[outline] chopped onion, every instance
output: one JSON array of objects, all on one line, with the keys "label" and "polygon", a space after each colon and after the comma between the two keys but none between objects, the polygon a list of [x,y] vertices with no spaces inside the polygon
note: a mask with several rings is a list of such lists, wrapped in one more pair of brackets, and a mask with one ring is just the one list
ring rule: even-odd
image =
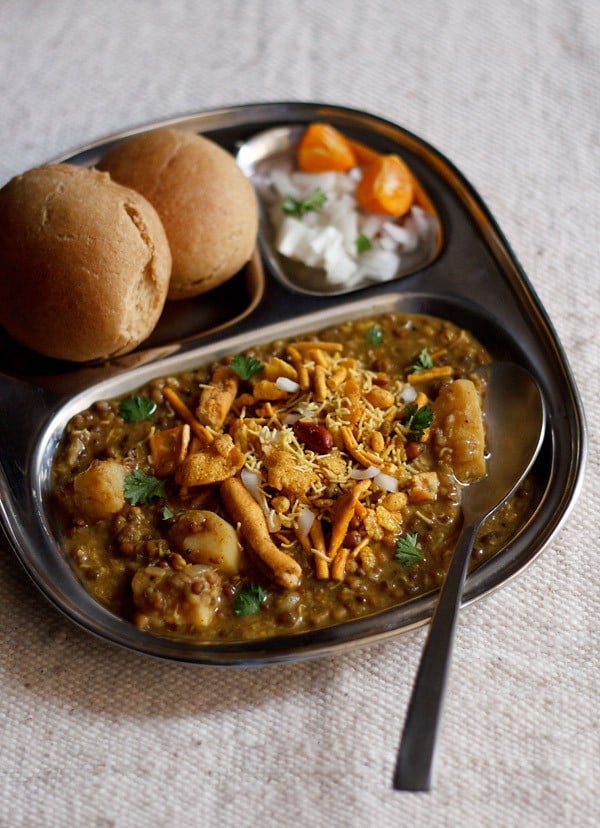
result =
[{"label": "chopped onion", "polygon": [[379,214],[364,213],[360,215],[360,228],[362,233],[371,238],[380,234],[384,225],[388,220],[387,216]]},{"label": "chopped onion", "polygon": [[391,492],[397,492],[399,487],[398,480],[390,475],[380,472],[375,476],[374,481],[375,484],[386,491]]},{"label": "chopped onion", "polygon": [[400,393],[402,400],[409,403],[415,401],[417,397],[418,393],[414,387],[409,384],[406,384]]},{"label": "chopped onion", "polygon": [[392,221],[388,221],[383,226],[383,230],[392,240],[401,245],[412,244],[414,240],[412,234],[404,227]]},{"label": "chopped onion", "polygon": [[299,390],[300,386],[297,382],[291,379],[282,376],[277,378],[275,384],[277,388],[285,392],[294,393]]},{"label": "chopped onion", "polygon": [[394,251],[397,246],[397,242],[392,238],[386,236],[382,236],[379,242],[381,249],[390,251]]},{"label": "chopped onion", "polygon": [[270,532],[277,532],[281,527],[281,522],[279,518],[268,506],[266,497],[260,488],[260,478],[259,474],[244,467],[241,472],[241,480],[246,488],[259,505],[264,514]]},{"label": "chopped onion", "polygon": [[432,219],[431,215],[417,205],[413,205],[411,209],[411,215],[414,221],[417,231],[421,237],[426,237],[432,228]]},{"label": "chopped onion", "polygon": [[398,254],[391,250],[386,250],[379,246],[368,251],[361,256],[360,268],[368,278],[378,281],[388,281],[394,277],[400,264],[400,258]]},{"label": "chopped onion", "polygon": [[315,514],[306,506],[298,516],[298,529],[301,534],[307,537],[311,529],[316,518]]},{"label": "chopped onion", "polygon": [[366,468],[357,469],[353,469],[350,473],[350,478],[357,480],[361,480],[365,479],[374,478],[379,474],[379,469],[375,466],[372,465]]},{"label": "chopped onion", "polygon": [[246,488],[258,502],[260,500],[261,493],[259,485],[260,477],[257,473],[245,468],[243,468],[240,475],[243,483]]},{"label": "chopped onion", "polygon": [[412,252],[417,249],[419,242],[419,232],[414,218],[411,212],[404,219],[403,226],[407,233],[407,240],[401,245],[403,252]]},{"label": "chopped onion", "polygon": [[290,216],[286,216],[280,226],[276,239],[276,247],[279,252],[291,258],[299,258],[305,255],[305,249],[311,237],[310,230],[299,220]]},{"label": "chopped onion", "polygon": [[300,419],[301,415],[297,413],[288,413],[283,419],[283,423],[286,425],[292,425]]},{"label": "chopped onion", "polygon": [[270,178],[273,186],[280,196],[291,195],[297,198],[301,196],[301,192],[296,183],[290,170],[288,170],[281,168],[273,168],[270,172]]},{"label": "chopped onion", "polygon": [[324,255],[326,250],[335,243],[341,242],[342,238],[343,238],[341,232],[335,227],[330,225],[320,230],[318,230],[312,237],[310,244],[311,249],[317,257]]}]

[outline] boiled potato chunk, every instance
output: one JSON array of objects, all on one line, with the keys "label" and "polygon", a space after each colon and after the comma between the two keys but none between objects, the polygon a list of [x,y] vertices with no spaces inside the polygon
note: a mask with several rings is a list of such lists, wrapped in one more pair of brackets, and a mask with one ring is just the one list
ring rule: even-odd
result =
[{"label": "boiled potato chunk", "polygon": [[102,461],[98,460],[92,462],[90,466],[76,477],[74,481],[74,499],[76,506],[85,518],[93,522],[101,520],[119,512],[125,504],[124,490],[124,481],[129,471],[123,464],[115,460],[110,459]]},{"label": "boiled potato chunk", "polygon": [[440,450],[451,450],[451,463],[455,476],[460,482],[467,483],[480,479],[486,473],[485,450],[485,439],[482,409],[476,387],[469,379],[459,379],[443,387],[433,404],[434,416],[434,424],[437,434],[437,444]]},{"label": "boiled potato chunk", "polygon": [[169,538],[176,548],[192,563],[209,565],[228,575],[239,573],[242,561],[242,553],[235,528],[221,517],[212,511],[198,510],[190,510],[179,517],[169,533]]}]

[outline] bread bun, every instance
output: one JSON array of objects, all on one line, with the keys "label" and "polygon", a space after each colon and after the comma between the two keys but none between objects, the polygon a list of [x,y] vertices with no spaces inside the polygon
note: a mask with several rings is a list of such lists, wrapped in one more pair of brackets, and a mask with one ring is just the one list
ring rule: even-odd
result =
[{"label": "bread bun", "polygon": [[79,362],[114,356],[130,351],[148,336],[157,323],[165,302],[171,270],[171,255],[164,229],[154,208],[139,194],[112,181],[107,173],[68,164],[55,164],[33,169],[14,178],[0,190],[0,322],[15,339],[46,356]]},{"label": "bread bun", "polygon": [[258,206],[253,187],[230,154],[214,142],[194,133],[165,128],[130,137],[109,150],[97,166],[110,173],[113,179],[142,193],[155,207],[163,222],[173,257],[173,267],[168,299],[180,299],[196,296],[216,287],[237,273],[250,258],[255,246],[258,228]]}]

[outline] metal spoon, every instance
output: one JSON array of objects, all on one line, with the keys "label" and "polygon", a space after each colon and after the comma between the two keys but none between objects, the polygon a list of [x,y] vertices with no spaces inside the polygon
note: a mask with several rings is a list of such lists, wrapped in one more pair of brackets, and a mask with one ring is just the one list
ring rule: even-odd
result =
[{"label": "metal spoon", "polygon": [[458,612],[473,544],[482,522],[498,508],[518,486],[530,469],[541,447],[545,429],[545,409],[540,391],[534,379],[526,370],[514,364],[499,362],[485,367],[488,385],[485,409],[489,455],[486,477],[465,487],[462,495],[463,527],[435,608],[411,697],[399,749],[393,784],[394,790],[429,791],[434,781],[436,742]]}]

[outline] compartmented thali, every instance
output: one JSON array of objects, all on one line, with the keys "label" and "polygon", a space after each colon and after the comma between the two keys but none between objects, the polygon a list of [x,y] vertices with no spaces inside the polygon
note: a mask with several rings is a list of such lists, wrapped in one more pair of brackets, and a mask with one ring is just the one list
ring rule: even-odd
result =
[{"label": "compartmented thali", "polygon": [[287,137],[310,122],[324,121],[377,150],[402,154],[434,204],[438,231],[419,260],[410,260],[398,277],[383,283],[359,282],[350,290],[314,287],[263,243],[251,263],[225,287],[165,312],[152,338],[131,354],[106,364],[75,368],[40,358],[14,347],[4,347],[0,378],[2,398],[0,440],[0,515],[5,533],[20,561],[47,599],[77,624],[107,640],[146,654],[194,663],[243,665],[308,658],[391,636],[429,620],[436,594],[423,595],[389,609],[322,629],[251,641],[203,644],[156,637],[137,629],[95,601],[84,588],[63,554],[49,505],[50,473],[53,453],[69,419],[94,401],[119,396],[156,377],[178,373],[282,336],[306,333],[349,319],[394,311],[428,314],[446,319],[472,332],[496,359],[509,359],[528,368],[538,380],[546,402],[548,426],[544,446],[533,470],[540,495],[532,516],[505,548],[476,568],[468,577],[463,602],[472,602],[512,579],[542,551],[565,520],[580,488],[586,449],[585,424],[579,396],[563,350],[545,312],[498,226],[472,187],[447,159],[419,138],[387,121],[346,108],[308,103],[273,103],[234,107],[191,115],[111,136],[56,160],[92,166],[107,148],[131,134],[166,125],[207,135],[239,157],[242,168],[251,176],[273,149],[262,137],[275,127]]}]

